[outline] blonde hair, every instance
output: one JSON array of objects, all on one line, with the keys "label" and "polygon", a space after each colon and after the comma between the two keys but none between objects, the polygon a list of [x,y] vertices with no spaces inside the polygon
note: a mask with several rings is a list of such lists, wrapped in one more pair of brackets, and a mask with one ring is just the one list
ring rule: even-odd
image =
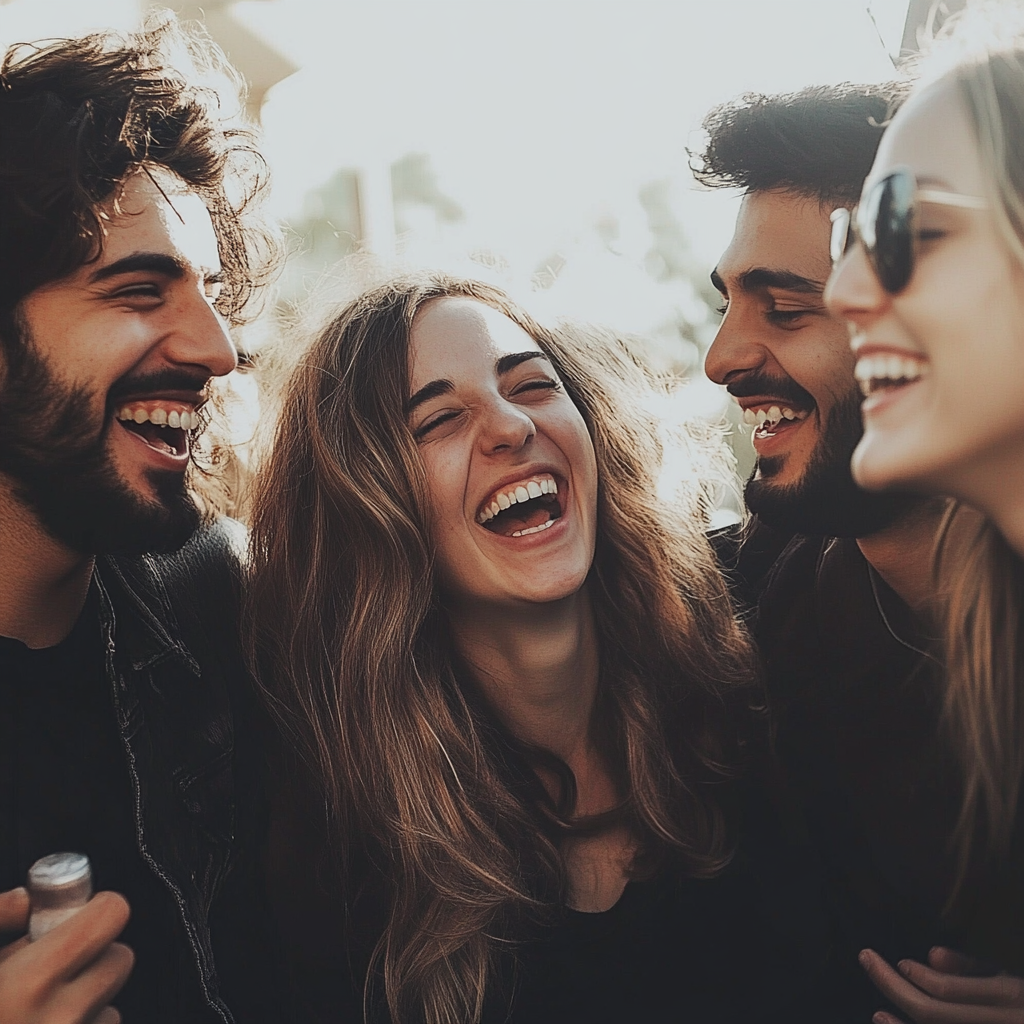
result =
[{"label": "blonde hair", "polygon": [[[1024,612],[1024,565],[992,522],[966,505],[952,503],[941,532],[935,565],[945,648],[945,720],[961,765],[963,780],[962,804],[953,838],[958,860],[957,881],[946,908],[950,909],[972,863],[1004,856],[1010,846],[1024,771],[1024,651],[1020,629]],[[963,102],[976,138],[979,159],[986,181],[986,193],[999,232],[1010,254],[1024,269],[1024,5],[975,4],[943,24],[920,65],[921,77],[918,89],[943,81],[952,84]]]}]

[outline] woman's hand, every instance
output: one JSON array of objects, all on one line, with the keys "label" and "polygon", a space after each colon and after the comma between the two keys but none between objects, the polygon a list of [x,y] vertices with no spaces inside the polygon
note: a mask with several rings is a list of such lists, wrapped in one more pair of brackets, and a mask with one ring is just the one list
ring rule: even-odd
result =
[{"label": "woman's hand", "polygon": [[[911,960],[900,961],[898,971],[871,949],[862,951],[860,961],[871,980],[882,993],[905,1012],[917,1024],[1024,1024],[1024,979],[1003,973],[980,977],[976,961],[941,946],[930,950],[927,965]],[[880,1011],[873,1016],[873,1024],[904,1024],[898,1018],[885,1011]]]},{"label": "woman's hand", "polygon": [[[132,968],[135,956],[127,946],[113,941],[123,929],[130,914],[127,902],[117,893],[100,892],[79,911],[32,944],[24,937],[0,949],[0,1024],[118,1024],[122,1018],[116,1009],[107,1005],[124,984]],[[28,893],[23,888],[0,893],[0,931],[27,930],[29,911]]]}]

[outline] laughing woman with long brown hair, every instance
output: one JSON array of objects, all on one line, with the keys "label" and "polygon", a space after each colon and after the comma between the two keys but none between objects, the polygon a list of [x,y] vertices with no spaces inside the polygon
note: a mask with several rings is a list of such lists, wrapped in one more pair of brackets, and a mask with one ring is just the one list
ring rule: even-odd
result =
[{"label": "laughing woman with long brown hair", "polygon": [[[433,274],[392,281],[348,304],[319,334],[285,389],[273,450],[259,478],[253,518],[252,636],[260,677],[299,770],[277,801],[277,904],[291,938],[299,985],[321,1019],[468,1024],[479,1021],[755,1021],[763,1017],[764,989],[747,968],[768,955],[757,943],[755,897],[725,869],[732,851],[725,806],[753,669],[752,654],[706,539],[707,489],[696,482],[669,504],[658,496],[658,431],[636,401],[651,387],[647,376],[614,339],[544,329],[504,294],[483,284]],[[694,470],[713,466],[712,444],[693,433]]]}]

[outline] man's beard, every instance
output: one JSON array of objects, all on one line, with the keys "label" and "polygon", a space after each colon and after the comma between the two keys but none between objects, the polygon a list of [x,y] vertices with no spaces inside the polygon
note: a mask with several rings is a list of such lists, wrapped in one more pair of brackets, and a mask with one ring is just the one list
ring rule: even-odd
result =
[{"label": "man's beard", "polygon": [[[93,397],[87,390],[66,385],[53,375],[43,358],[35,351],[24,321],[12,314],[0,327],[4,374],[0,382],[0,471],[14,482],[14,495],[33,513],[48,534],[74,551],[89,554],[134,554],[176,551],[191,537],[201,520],[182,473],[150,470],[147,477],[156,494],[155,498],[141,497],[119,474],[107,446],[114,423],[108,407],[103,428],[94,434],[90,426],[95,415]],[[189,386],[196,390],[195,378],[189,374]]]},{"label": "man's beard", "polygon": [[855,388],[835,405],[823,429],[801,480],[790,485],[772,485],[771,478],[782,470],[783,456],[761,457],[743,493],[749,510],[770,526],[784,532],[833,537],[866,537],[890,525],[921,499],[902,494],[866,492],[856,485],[851,474],[850,463],[853,452],[862,435],[859,392]]}]

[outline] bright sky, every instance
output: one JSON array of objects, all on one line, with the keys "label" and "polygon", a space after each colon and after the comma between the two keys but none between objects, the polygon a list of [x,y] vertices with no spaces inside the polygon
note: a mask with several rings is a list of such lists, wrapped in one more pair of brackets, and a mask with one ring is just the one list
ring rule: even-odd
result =
[{"label": "bright sky", "polygon": [[[686,170],[685,146],[707,109],[746,90],[775,91],[840,80],[877,80],[891,76],[892,66],[879,34],[898,45],[908,0],[404,0],[245,0],[232,6],[236,17],[302,68],[271,91],[263,110],[266,149],[275,177],[273,211],[284,218],[300,212],[304,193],[326,181],[337,167],[385,163],[412,151],[429,153],[443,191],[460,203],[467,215],[463,224],[422,240],[414,256],[445,261],[456,251],[493,250],[525,274],[556,253],[573,250],[600,219],[614,218],[620,225],[619,249],[625,259],[641,260],[649,240],[636,192],[647,182],[672,179],[671,199],[699,259],[711,266],[728,240],[737,202],[733,197],[697,192]],[[140,0],[9,0],[0,7],[0,43],[74,33],[105,25],[128,28],[138,20]]]},{"label": "bright sky", "polygon": [[[466,209],[478,243],[494,247],[512,261],[547,244],[555,247],[606,211],[628,207],[642,184],[663,177],[684,177],[686,142],[707,109],[746,90],[775,91],[840,80],[878,80],[892,75],[892,65],[876,29],[900,37],[907,0],[875,1],[870,18],[867,0],[439,0],[326,4],[321,0],[238,3],[237,14],[304,68],[272,91],[263,113],[269,151],[278,178],[277,208],[291,213],[303,191],[323,180],[325,168],[373,159],[393,159],[412,150],[431,153],[443,189]],[[712,260],[731,229],[732,210],[701,196],[702,202],[683,202],[694,243]]]}]

